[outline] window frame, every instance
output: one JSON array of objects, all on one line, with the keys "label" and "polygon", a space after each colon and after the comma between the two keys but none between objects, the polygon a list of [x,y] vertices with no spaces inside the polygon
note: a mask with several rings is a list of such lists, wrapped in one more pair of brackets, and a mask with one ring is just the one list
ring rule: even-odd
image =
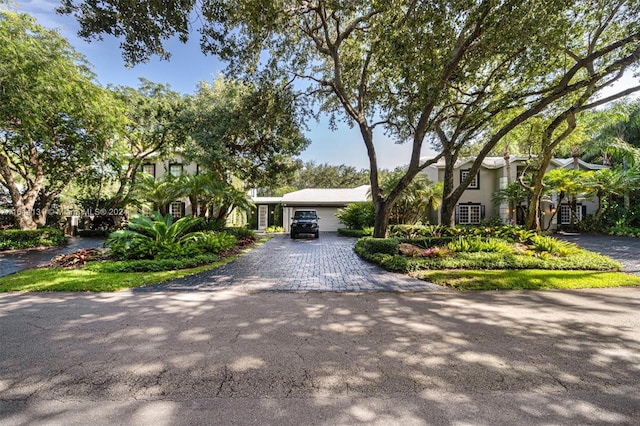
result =
[{"label": "window frame", "polygon": [[[479,172],[476,174],[474,178],[466,189],[476,190],[480,189],[480,176]],[[462,182],[470,172],[471,169],[461,169],[460,172],[460,182]]]},{"label": "window frame", "polygon": [[[185,203],[180,201],[174,201],[170,203],[169,204],[169,214],[175,219],[179,219],[185,216]],[[174,210],[174,206],[177,206],[178,210],[176,213]]]},{"label": "window frame", "polygon": [[[183,175],[184,173],[184,165],[181,163],[169,163],[168,168],[168,174],[174,177],[179,177]],[[179,166],[180,168],[180,173],[177,175],[175,175],[172,171],[172,167],[174,167],[175,166]]]},{"label": "window frame", "polygon": [[[478,225],[482,222],[484,214],[483,213],[484,209],[482,203],[465,203],[463,204],[458,204],[456,207],[456,224],[463,225]],[[471,220],[475,213],[472,213],[472,208],[477,209],[477,223]],[[464,214],[468,218],[463,223],[462,218]],[[463,213],[463,209],[467,211]]]},{"label": "window frame", "polygon": [[[150,175],[154,177],[155,180],[156,176],[156,164],[154,163],[143,163],[141,169],[142,172]],[[152,173],[148,173],[145,171],[145,167],[148,167],[151,166],[153,170],[153,172]]]}]

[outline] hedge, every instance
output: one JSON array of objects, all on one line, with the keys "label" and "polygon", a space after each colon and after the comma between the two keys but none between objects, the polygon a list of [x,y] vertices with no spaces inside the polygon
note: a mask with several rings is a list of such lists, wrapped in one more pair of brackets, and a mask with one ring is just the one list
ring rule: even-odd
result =
[{"label": "hedge", "polygon": [[68,241],[62,230],[51,228],[42,228],[34,230],[20,230],[16,229],[0,230],[0,250],[5,250],[22,249],[49,246],[60,246],[66,244]]},{"label": "hedge", "polygon": [[97,272],[155,272],[185,269],[196,267],[215,262],[221,258],[216,254],[203,254],[196,256],[183,258],[163,259],[154,259],[134,260],[116,261],[98,262],[87,265],[85,269]]}]

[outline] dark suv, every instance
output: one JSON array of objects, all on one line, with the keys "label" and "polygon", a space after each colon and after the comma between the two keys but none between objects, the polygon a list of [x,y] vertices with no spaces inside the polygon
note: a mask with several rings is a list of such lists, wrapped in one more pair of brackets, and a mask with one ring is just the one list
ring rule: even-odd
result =
[{"label": "dark suv", "polygon": [[295,238],[300,234],[310,234],[317,238],[319,237],[319,229],[317,212],[314,210],[299,210],[294,213],[293,221],[291,227],[290,235],[292,239]]}]

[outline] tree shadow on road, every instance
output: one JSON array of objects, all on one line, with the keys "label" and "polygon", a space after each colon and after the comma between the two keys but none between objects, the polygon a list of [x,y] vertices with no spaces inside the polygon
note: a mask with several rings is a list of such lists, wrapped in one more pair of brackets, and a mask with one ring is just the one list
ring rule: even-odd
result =
[{"label": "tree shadow on road", "polygon": [[635,288],[609,291],[445,293],[239,293],[231,291],[200,293],[29,294],[0,296],[0,327],[3,341],[0,350],[0,420],[9,424],[55,423],[70,419],[116,418],[123,423],[184,424],[208,421],[223,424],[294,424],[370,424],[374,423],[441,424],[506,424],[535,423],[592,424],[637,422],[640,414],[640,336],[638,318],[631,314],[640,308],[640,296]]}]

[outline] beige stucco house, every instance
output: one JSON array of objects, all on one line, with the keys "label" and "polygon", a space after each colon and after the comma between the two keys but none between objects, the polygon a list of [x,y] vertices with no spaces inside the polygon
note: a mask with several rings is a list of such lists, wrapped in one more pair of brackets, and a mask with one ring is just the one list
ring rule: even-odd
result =
[{"label": "beige stucco house", "polygon": [[[189,175],[196,175],[200,173],[201,169],[199,164],[186,161],[180,154],[174,154],[171,158],[163,159],[156,157],[150,159],[142,164],[141,171],[152,176],[157,179],[162,178],[169,174],[175,177],[178,177],[184,174]],[[168,213],[172,215],[176,219],[184,216],[188,216],[193,214],[192,206],[188,197],[182,197],[171,202],[168,207]],[[243,226],[247,224],[247,217],[246,212],[235,209],[227,216],[227,224],[230,226]]]},{"label": "beige stucco house", "polygon": [[[493,194],[497,191],[506,187],[509,182],[515,182],[524,171],[528,157],[510,156],[508,162],[502,157],[487,157],[482,163],[480,170],[472,182],[462,195],[456,207],[456,224],[465,225],[477,224],[495,217],[501,218],[504,223],[508,223],[510,215],[508,204],[495,205],[493,201]],[[560,225],[570,223],[570,210],[566,199],[561,206],[557,206],[557,195],[553,194],[550,198],[543,200],[541,207],[546,221],[543,226],[554,230]],[[607,168],[606,166],[588,163],[581,160],[575,162],[573,158],[552,159],[547,171],[559,168],[586,170],[595,170]],[[470,170],[473,159],[460,159],[455,165],[454,180],[454,186],[458,186],[461,180],[465,178]],[[579,197],[577,213],[580,218],[595,212],[597,208],[597,200],[593,200]],[[431,181],[444,181],[444,159],[437,163],[427,168],[426,173]],[[517,206],[517,212],[518,222],[524,222],[524,206]],[[434,212],[433,222],[438,221],[438,212]],[[552,219],[553,211],[560,209]]]}]

